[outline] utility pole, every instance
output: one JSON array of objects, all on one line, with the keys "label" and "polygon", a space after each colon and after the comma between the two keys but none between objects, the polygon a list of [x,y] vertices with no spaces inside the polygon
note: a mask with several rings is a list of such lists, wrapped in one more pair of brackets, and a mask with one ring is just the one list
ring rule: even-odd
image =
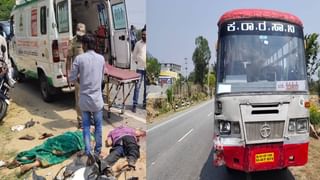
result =
[{"label": "utility pole", "polygon": [[189,93],[187,92],[189,92],[188,89],[189,89],[188,84],[188,69],[187,62],[187,58],[183,58],[185,59],[185,72],[186,70],[185,82],[187,87],[186,88],[186,92],[187,96],[186,96],[187,98]]},{"label": "utility pole", "polygon": [[185,59],[185,65],[186,77],[185,75],[186,79],[187,80],[188,73],[187,70],[188,69],[187,66],[187,58],[183,58]]},{"label": "utility pole", "polygon": [[210,86],[209,82],[210,68],[210,64],[208,61],[208,73],[207,77],[208,85],[208,90],[207,93],[209,97],[210,95]]}]

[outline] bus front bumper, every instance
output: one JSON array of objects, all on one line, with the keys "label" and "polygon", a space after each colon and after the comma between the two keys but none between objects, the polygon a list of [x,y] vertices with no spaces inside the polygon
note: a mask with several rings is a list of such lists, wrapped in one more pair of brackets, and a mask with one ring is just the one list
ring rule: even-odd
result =
[{"label": "bus front bumper", "polygon": [[215,140],[214,151],[214,157],[213,162],[215,166],[225,165],[229,168],[247,172],[260,171],[276,169],[280,169],[291,166],[301,166],[307,163],[308,155],[308,142],[304,143],[294,144],[273,143],[267,144],[241,145],[237,146],[233,145],[224,145],[219,142]]}]

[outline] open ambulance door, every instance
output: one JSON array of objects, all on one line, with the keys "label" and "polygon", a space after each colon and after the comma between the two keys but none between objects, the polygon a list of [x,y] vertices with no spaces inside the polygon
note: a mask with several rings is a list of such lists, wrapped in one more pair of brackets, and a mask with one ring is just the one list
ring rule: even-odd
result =
[{"label": "open ambulance door", "polygon": [[71,11],[72,13],[71,6],[71,0],[54,0],[54,12],[55,29],[54,31],[55,35],[52,39],[52,46],[53,66],[52,73],[56,75],[53,77],[58,79],[62,78],[65,83],[67,82],[67,76],[68,76],[67,72],[66,63],[65,63],[67,59],[68,53],[69,40],[73,37],[72,33],[72,29],[71,18],[72,20]]},{"label": "open ambulance door", "polygon": [[110,0],[108,1],[109,13],[110,30],[111,36],[111,49],[113,61],[113,63],[116,67],[123,68],[130,68],[131,57],[130,45],[129,36],[129,32],[127,14],[125,2],[125,0]]}]

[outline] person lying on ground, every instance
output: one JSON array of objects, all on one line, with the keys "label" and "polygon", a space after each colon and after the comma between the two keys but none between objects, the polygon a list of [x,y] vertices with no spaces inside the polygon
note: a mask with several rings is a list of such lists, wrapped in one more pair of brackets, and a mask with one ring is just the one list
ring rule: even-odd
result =
[{"label": "person lying on ground", "polygon": [[138,137],[145,136],[147,132],[124,126],[120,126],[112,130],[108,135],[106,142],[106,146],[109,147],[111,146],[110,152],[108,156],[103,160],[107,167],[111,168],[120,158],[125,157],[127,158],[128,164],[130,167],[135,168],[135,164],[137,160],[140,156],[140,152],[139,150],[140,146],[138,144]]},{"label": "person lying on ground", "polygon": [[20,166],[21,174],[25,173],[34,167],[47,167],[56,164],[60,163],[67,159],[75,153],[84,150],[84,143],[82,131],[76,131],[74,132],[67,132],[63,134],[47,139],[44,143],[29,150],[21,152],[16,156],[12,163],[8,164],[8,168],[14,168]]}]

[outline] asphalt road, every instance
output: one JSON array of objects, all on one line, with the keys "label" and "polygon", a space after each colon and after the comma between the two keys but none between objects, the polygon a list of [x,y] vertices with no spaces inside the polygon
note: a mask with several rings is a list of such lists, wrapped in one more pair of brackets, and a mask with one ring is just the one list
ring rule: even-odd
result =
[{"label": "asphalt road", "polygon": [[[171,117],[166,121],[148,127],[147,142],[147,180],[193,180],[197,179],[210,180],[218,179],[219,180],[232,180],[236,179],[243,180],[247,179],[247,174],[238,171],[232,172],[228,172],[224,166],[220,167],[214,167],[212,164],[212,148],[213,126],[213,101],[211,100],[191,108],[183,112],[178,113]],[[294,178],[289,170],[279,170],[277,171],[270,171],[254,173],[250,173],[251,179],[264,180],[274,179],[289,180],[293,180]]]}]

